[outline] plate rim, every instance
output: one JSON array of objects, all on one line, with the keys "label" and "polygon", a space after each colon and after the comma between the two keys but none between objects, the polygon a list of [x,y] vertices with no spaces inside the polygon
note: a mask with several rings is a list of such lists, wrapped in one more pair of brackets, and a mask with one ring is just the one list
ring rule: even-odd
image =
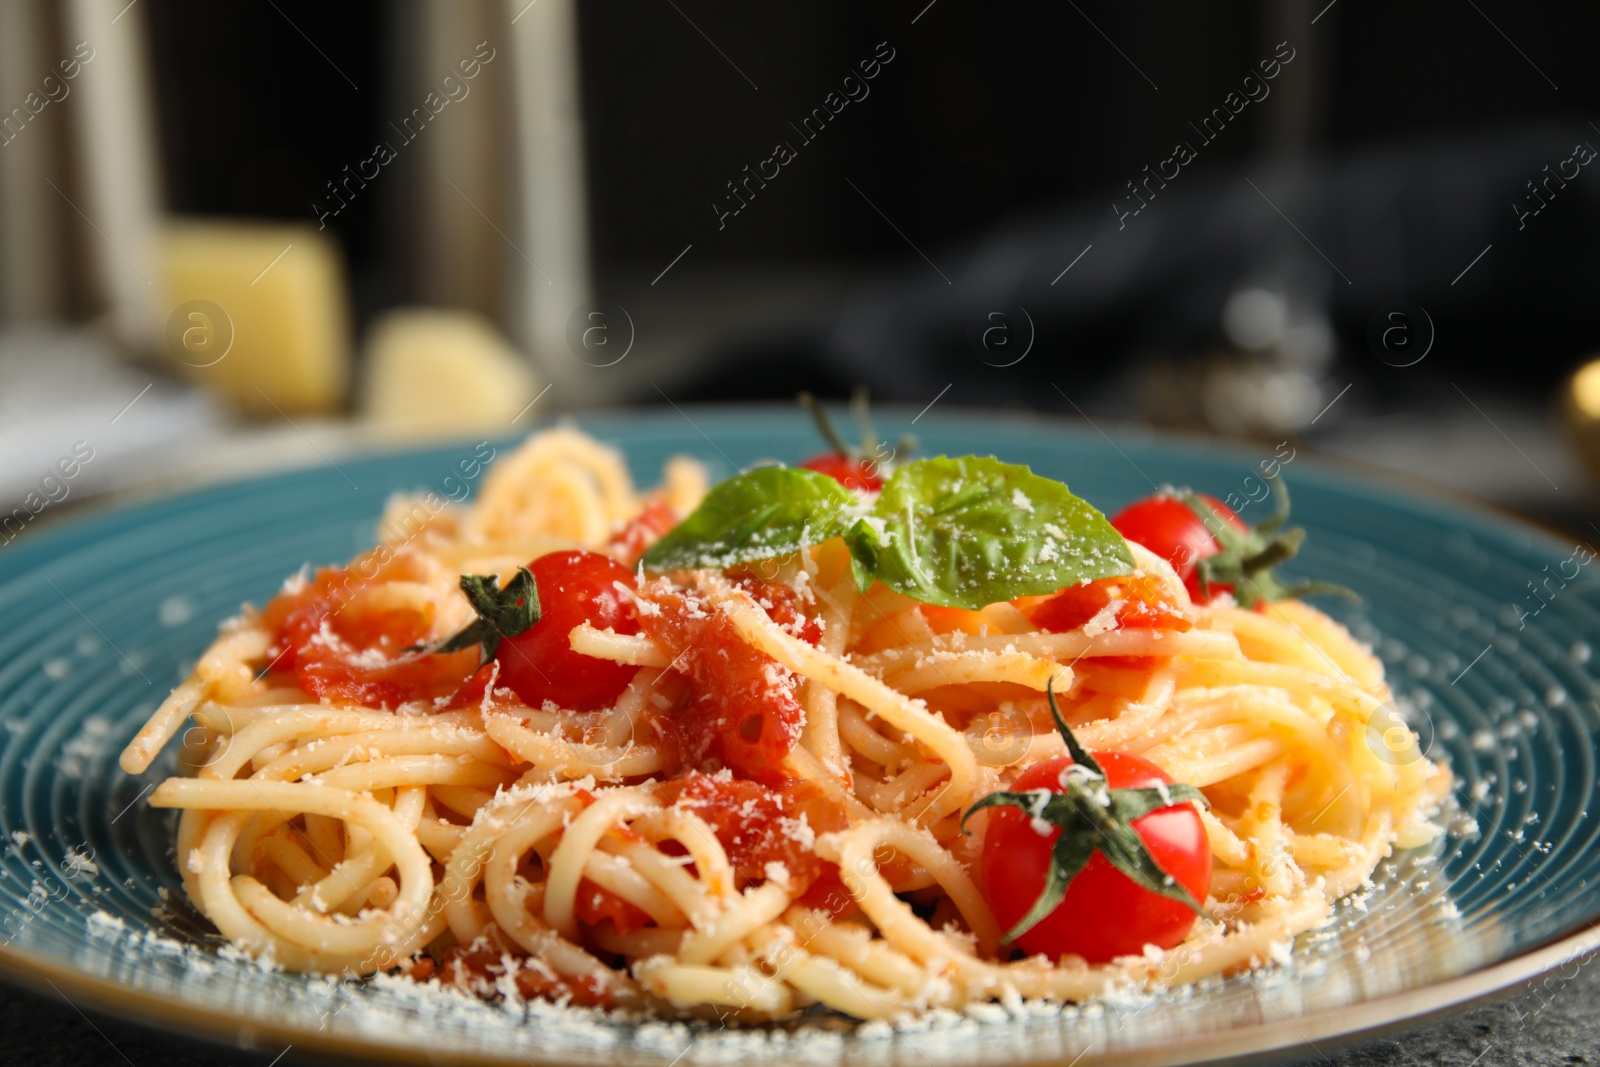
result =
[{"label": "plate rim", "polygon": [[[1312,1048],[1318,1038],[1349,1044],[1391,1028],[1452,1014],[1510,993],[1513,987],[1576,961],[1600,958],[1599,920],[1550,943],[1464,975],[1363,1002],[1272,1022],[1172,1040],[1156,1046],[1093,1053],[1090,1046],[1079,1058],[1106,1067],[1176,1067],[1181,1064],[1252,1061],[1299,1048]],[[369,1060],[379,1050],[390,1063],[433,1066],[439,1062],[439,1052],[396,1040],[349,1036],[255,1017],[134,988],[0,945],[0,980],[27,991],[27,981],[42,978],[71,1005],[78,1007],[56,981],[79,993],[93,1009],[160,1034],[215,1042],[255,1051],[270,1051],[278,1042],[349,1061]],[[503,1056],[462,1049],[450,1054],[451,1062],[473,1067],[526,1067],[530,1063],[552,1067],[578,1062],[518,1044]],[[1011,1060],[1012,1067],[1060,1067],[1056,1056]],[[183,1022],[193,1023],[195,1031],[179,1029]]]},{"label": "plate rim", "polygon": [[[1456,977],[1349,1005],[1217,1033],[1190,1036],[1149,1047],[1085,1053],[1086,1063],[1151,1067],[1230,1060],[1256,1060],[1326,1041],[1348,1044],[1389,1029],[1447,1015],[1511,993],[1513,987],[1579,960],[1600,958],[1600,918],[1511,956]],[[0,942],[0,983],[35,993],[40,977],[76,1008],[62,987],[70,988],[95,1010],[156,1034],[207,1041],[262,1051],[281,1042],[345,1060],[358,1060],[380,1051],[392,1063],[434,1064],[438,1054],[398,1041],[333,1033],[140,990]],[[1310,446],[1302,446],[1311,467],[1339,482],[1510,529],[1555,544],[1561,536],[1589,539],[1578,532],[1430,480]],[[932,421],[979,430],[984,419],[1004,419],[1012,431],[1021,423],[1089,439],[1096,433],[1120,452],[1116,438],[1182,451],[1203,451],[1220,458],[1249,456],[1252,442],[1110,418],[1098,422],[1057,412],[964,406],[937,413]],[[161,481],[100,495],[47,521],[27,548],[47,552],[47,543],[122,512],[135,512],[170,501],[322,470],[332,463],[306,459],[183,486]],[[468,442],[476,433],[406,443],[354,432],[338,456],[352,461],[383,460],[442,451]],[[530,427],[528,433],[569,423],[612,422],[620,427],[643,413],[666,416],[668,412],[619,405],[573,412]],[[520,1046],[505,1056],[465,1050],[452,1053],[454,1062],[489,1067],[534,1063],[560,1065],[576,1061]],[[688,411],[708,416],[798,413],[780,402],[686,404]],[[1049,1056],[1011,1060],[1012,1067],[1040,1067],[1057,1062]],[[27,568],[0,567],[0,578],[8,580],[27,573]],[[875,410],[910,414],[910,406],[884,404]],[[521,439],[514,434],[488,437],[492,441]]]}]

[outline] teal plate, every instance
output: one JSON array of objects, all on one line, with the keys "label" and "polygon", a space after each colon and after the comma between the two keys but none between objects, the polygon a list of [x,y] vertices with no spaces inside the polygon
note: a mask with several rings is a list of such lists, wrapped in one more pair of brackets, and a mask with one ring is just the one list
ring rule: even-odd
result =
[{"label": "teal plate", "polygon": [[[1559,982],[1599,940],[1600,822],[1588,815],[1595,791],[1600,597],[1585,549],[1495,515],[1295,458],[1284,468],[1309,544],[1293,570],[1359,590],[1363,603],[1327,605],[1381,655],[1431,755],[1449,760],[1460,784],[1437,847],[1387,861],[1375,886],[1341,905],[1330,925],[1302,937],[1287,963],[1171,993],[1071,1007],[1020,1006],[853,1027],[825,1017],[786,1027],[728,1029],[620,1021],[544,1005],[496,1006],[394,980],[339,982],[265,970],[229,952],[183,902],[172,854],[173,819],[141,799],[173,766],[172,752],[138,778],[117,769],[117,752],[243,601],[262,602],[301,564],[342,561],[369,544],[386,495],[395,490],[460,491],[452,476],[471,445],[337,458],[337,463],[110,509],[26,532],[0,551],[0,975],[147,1025],[276,1052],[286,1047],[373,1059],[529,1064],[708,1062],[761,1056],[772,1062],[907,1064],[1171,1063],[1290,1053],[1445,1010],[1547,972]],[[1259,495],[1259,464],[1279,457],[1156,436],[1100,433],[1019,415],[927,415],[915,428],[928,451],[993,453],[1062,480],[1108,512],[1164,483],[1193,485],[1220,497]],[[795,459],[817,448],[811,427],[795,412],[743,408],[594,415],[581,425],[625,450],[639,482],[651,484],[669,453],[689,452],[720,473],[765,458]],[[888,413],[884,430],[906,429],[907,414]]]}]

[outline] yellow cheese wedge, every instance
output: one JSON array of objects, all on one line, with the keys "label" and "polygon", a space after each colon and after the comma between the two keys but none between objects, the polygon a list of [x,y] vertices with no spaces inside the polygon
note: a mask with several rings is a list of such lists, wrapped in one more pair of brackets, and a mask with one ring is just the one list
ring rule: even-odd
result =
[{"label": "yellow cheese wedge", "polygon": [[1600,484],[1600,358],[1591,358],[1589,362],[1582,364],[1567,380],[1560,394],[1562,415],[1570,438],[1576,445],[1587,465],[1592,478]]},{"label": "yellow cheese wedge", "polygon": [[427,309],[407,309],[388,312],[376,319],[369,333],[360,408],[362,415],[383,432],[422,435],[476,432],[511,432],[512,422],[537,395],[537,380],[527,360],[485,319],[473,313]]},{"label": "yellow cheese wedge", "polygon": [[181,220],[166,225],[161,242],[169,308],[164,346],[174,365],[192,379],[219,392],[245,412],[264,416],[333,411],[343,404],[349,380],[350,350],[349,308],[342,259],[332,238],[309,226],[235,221]]}]

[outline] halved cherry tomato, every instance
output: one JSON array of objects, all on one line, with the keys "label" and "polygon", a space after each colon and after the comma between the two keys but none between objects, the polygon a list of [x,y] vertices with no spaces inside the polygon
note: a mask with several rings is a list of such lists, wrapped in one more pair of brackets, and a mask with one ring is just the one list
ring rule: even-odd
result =
[{"label": "halved cherry tomato", "polygon": [[883,479],[878,475],[876,463],[863,459],[854,459],[836,452],[818,454],[802,462],[801,467],[826,474],[855,492],[877,492],[882,489]]},{"label": "halved cherry tomato", "polygon": [[1106,609],[1114,600],[1121,602],[1114,616],[1119,627],[1158,629],[1185,632],[1192,628],[1192,621],[1168,594],[1165,585],[1156,577],[1139,572],[1069,586],[1057,593],[1043,598],[1021,598],[1015,604],[1033,624],[1046,631],[1059,633],[1079,629]]},{"label": "halved cherry tomato", "polygon": [[[1073,953],[1094,964],[1142,951],[1147,943],[1169,949],[1185,939],[1197,918],[1194,911],[1182,903],[1144,889],[1115,869],[1098,850],[1070,883],[1059,906],[1020,936],[1016,943],[1027,952],[1057,958]],[[1009,929],[1025,916],[1041,894],[1059,830],[1040,833],[1026,813],[1015,807],[992,808],[982,851],[982,878],[985,895],[1001,928]],[[1207,834],[1193,803],[1181,803],[1135,819],[1131,824],[1159,866],[1199,901],[1204,902],[1211,882],[1212,858]],[[1171,779],[1152,762],[1131,754],[1109,751],[1090,753],[1101,765],[1112,789],[1171,784]],[[1061,773],[1075,762],[1068,755],[1038,763],[1021,774],[1010,788],[1018,792],[1041,789],[1062,793]]]},{"label": "halved cherry tomato", "polygon": [[609,557],[593,552],[572,550],[546,554],[528,565],[536,581],[541,613],[540,620],[522,634],[502,640],[494,657],[500,662],[500,684],[511,688],[527,705],[537,708],[549,700],[562,708],[585,711],[611,705],[631,681],[638,668],[580,654],[570,647],[569,632],[585,620],[598,630],[610,629],[620,634],[637,634],[640,628],[632,607],[616,589],[618,583],[629,589],[634,587],[633,574]]},{"label": "halved cherry tomato", "polygon": [[[1198,561],[1219,553],[1221,547],[1203,519],[1185,502],[1173,496],[1157,495],[1139,501],[1124,509],[1109,521],[1127,539],[1138,543],[1169,562],[1185,584],[1196,603],[1204,603],[1224,592],[1232,592],[1232,586],[1213,582],[1208,588],[1207,595],[1202,595],[1197,572]],[[1226,505],[1210,496],[1197,494],[1199,500],[1210,506],[1228,525],[1242,534],[1249,533],[1249,527]]]},{"label": "halved cherry tomato", "polygon": [[778,788],[790,780],[782,762],[800,735],[804,714],[795,692],[796,679],[769,656],[744,641],[725,613],[691,601],[675,590],[648,587],[642,595],[659,610],[645,612],[640,621],[648,634],[672,659],[675,669],[692,679],[691,701],[668,718],[669,733],[676,743],[680,762],[689,769],[700,769],[713,758],[740,775]]}]

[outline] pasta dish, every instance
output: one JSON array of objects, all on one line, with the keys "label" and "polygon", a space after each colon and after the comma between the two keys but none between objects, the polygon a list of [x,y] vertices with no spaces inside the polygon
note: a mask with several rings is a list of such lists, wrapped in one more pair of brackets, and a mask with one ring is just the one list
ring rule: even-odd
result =
[{"label": "pasta dish", "polygon": [[[1300,542],[1281,512],[1253,528],[1209,496],[1166,490],[1109,519],[1058,482],[988,456],[908,458],[872,441],[834,448],[800,466],[758,466],[712,486],[699,462],[671,459],[656,490],[636,491],[620,454],[571,428],[541,432],[487,468],[475,500],[455,507],[391,499],[378,545],[344,565],[300,572],[270,602],[236,616],[123,752],[123,769],[141,773],[176,739],[179,770],[151,793],[151,804],[180,810],[175,857],[189,901],[237,948],[285,969],[355,977],[391,970],[486,997],[533,997],[668,1015],[773,1020],[816,1006],[861,1019],[1011,997],[1082,1001],[1120,985],[1165,986],[1268,964],[1369,878],[1385,855],[1426,842],[1450,779],[1395,717],[1380,663],[1342,625],[1301,599],[1327,588],[1293,585],[1272,571]],[[460,467],[471,478],[485,465],[483,449]]]}]

